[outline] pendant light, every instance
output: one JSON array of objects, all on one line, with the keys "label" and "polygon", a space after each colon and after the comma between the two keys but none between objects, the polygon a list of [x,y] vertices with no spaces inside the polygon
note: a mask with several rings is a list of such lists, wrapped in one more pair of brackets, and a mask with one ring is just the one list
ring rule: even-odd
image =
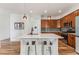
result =
[{"label": "pendant light", "polygon": [[27,19],[25,12],[25,2],[24,4],[24,14],[23,19]]},{"label": "pendant light", "polygon": [[24,14],[23,19],[27,19],[26,14]]}]

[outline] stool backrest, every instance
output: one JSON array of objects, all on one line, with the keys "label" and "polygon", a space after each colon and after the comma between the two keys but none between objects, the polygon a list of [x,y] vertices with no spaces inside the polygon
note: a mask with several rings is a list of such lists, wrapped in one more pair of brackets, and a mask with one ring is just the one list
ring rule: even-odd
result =
[{"label": "stool backrest", "polygon": [[29,45],[29,42],[27,42],[26,45]]},{"label": "stool backrest", "polygon": [[46,45],[47,45],[47,41],[44,41],[43,44]]},{"label": "stool backrest", "polygon": [[35,41],[32,41],[32,45],[35,45]]},{"label": "stool backrest", "polygon": [[52,42],[50,42],[50,45],[52,45]]}]

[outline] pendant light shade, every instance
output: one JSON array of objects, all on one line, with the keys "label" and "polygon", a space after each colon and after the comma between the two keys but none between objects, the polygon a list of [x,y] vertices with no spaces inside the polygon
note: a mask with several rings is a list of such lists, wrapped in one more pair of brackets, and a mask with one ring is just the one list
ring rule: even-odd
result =
[{"label": "pendant light shade", "polygon": [[27,19],[26,15],[24,13],[23,19]]}]

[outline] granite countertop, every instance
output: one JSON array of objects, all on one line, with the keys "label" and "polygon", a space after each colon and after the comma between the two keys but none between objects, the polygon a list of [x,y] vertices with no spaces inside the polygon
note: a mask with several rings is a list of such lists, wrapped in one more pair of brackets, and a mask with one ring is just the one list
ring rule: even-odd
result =
[{"label": "granite countertop", "polygon": [[68,33],[74,35],[77,37],[79,37],[79,35],[76,35],[76,33]]}]

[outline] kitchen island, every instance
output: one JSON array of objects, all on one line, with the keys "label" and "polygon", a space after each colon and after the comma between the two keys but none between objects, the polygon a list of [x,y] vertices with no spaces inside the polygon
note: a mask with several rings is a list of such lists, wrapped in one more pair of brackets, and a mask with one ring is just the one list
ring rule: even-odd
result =
[{"label": "kitchen island", "polygon": [[21,47],[20,54],[23,55],[58,55],[58,39],[60,38],[64,38],[55,34],[40,34],[38,35],[26,35],[18,37],[20,39],[21,43]]}]

